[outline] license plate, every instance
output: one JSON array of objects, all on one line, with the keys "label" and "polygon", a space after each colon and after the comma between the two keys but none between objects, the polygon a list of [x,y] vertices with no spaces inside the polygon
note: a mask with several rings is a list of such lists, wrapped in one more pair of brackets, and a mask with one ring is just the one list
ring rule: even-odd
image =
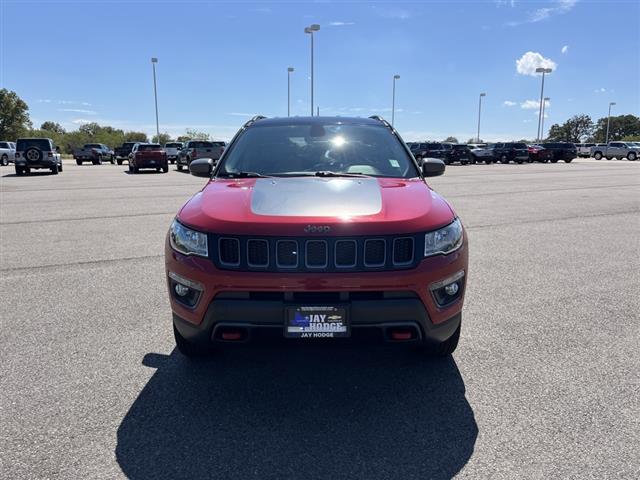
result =
[{"label": "license plate", "polygon": [[350,332],[346,308],[333,306],[296,306],[286,308],[286,314],[284,336],[290,338],[327,338],[350,337]]}]

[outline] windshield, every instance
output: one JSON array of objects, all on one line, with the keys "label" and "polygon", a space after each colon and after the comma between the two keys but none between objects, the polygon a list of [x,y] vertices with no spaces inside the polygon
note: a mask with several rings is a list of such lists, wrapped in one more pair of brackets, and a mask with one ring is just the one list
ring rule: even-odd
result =
[{"label": "windshield", "polygon": [[165,146],[165,148],[179,148],[183,145],[179,143],[167,143]]},{"label": "windshield", "polygon": [[17,144],[17,150],[22,151],[26,150],[28,148],[34,147],[43,151],[50,151],[51,149],[50,143],[48,139],[41,139],[18,139]]},{"label": "windshield", "polygon": [[189,148],[210,148],[214,146],[213,142],[205,141],[192,141],[190,142],[189,143]]},{"label": "windshield", "polygon": [[225,156],[217,175],[226,176],[238,175],[242,172],[270,176],[300,176],[320,174],[358,174],[383,177],[408,178],[419,176],[416,168],[400,141],[383,125],[306,124],[256,126],[249,129],[239,137]]},{"label": "windshield", "polygon": [[138,146],[138,151],[151,151],[160,150],[162,149],[161,145],[157,144],[143,144]]}]

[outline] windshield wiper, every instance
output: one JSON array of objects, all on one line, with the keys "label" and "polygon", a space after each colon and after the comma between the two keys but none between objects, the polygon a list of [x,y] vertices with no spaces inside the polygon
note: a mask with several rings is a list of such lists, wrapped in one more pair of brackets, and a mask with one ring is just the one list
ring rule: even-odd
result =
[{"label": "windshield wiper", "polygon": [[219,175],[223,177],[238,178],[270,178],[269,176],[265,175],[255,172],[243,171],[238,172],[224,172]]},{"label": "windshield wiper", "polygon": [[344,172],[344,173],[329,171],[318,171],[313,175],[320,177],[365,177],[370,176],[363,173],[355,172]]}]

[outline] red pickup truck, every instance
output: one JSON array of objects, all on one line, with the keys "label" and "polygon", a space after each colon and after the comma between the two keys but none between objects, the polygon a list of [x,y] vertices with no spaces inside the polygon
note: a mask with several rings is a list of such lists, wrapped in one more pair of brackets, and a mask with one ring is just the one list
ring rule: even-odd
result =
[{"label": "red pickup truck", "polygon": [[245,342],[257,337],[273,335],[295,341],[322,339],[339,342],[349,337],[376,336],[382,341],[417,345],[432,355],[451,355],[458,343],[468,266],[467,236],[452,206],[428,186],[424,178],[444,174],[443,160],[425,158],[420,167],[393,127],[380,118],[304,117],[269,119],[257,117],[246,123],[217,162],[206,158],[191,161],[190,172],[210,181],[181,208],[168,231],[165,250],[166,279],[173,316],[173,329],[178,350],[188,356],[204,354],[217,345]]},{"label": "red pickup truck", "polygon": [[168,161],[166,153],[164,149],[160,144],[142,143],[136,143],[133,147],[131,152],[129,155],[129,173],[138,173],[140,169],[145,168],[155,169],[159,172],[168,173]]}]

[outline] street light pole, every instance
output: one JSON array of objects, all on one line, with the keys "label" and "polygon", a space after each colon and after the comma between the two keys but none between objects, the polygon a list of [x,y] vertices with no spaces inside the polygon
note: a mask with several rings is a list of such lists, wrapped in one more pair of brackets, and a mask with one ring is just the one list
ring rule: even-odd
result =
[{"label": "street light pole", "polygon": [[608,152],[609,135],[610,125],[611,107],[616,105],[616,103],[614,102],[610,102],[609,105],[608,112],[607,125],[606,134],[605,145],[606,143],[605,150],[605,157]]},{"label": "street light pole", "polygon": [[287,72],[287,80],[288,78],[287,85],[287,115],[289,118],[290,114],[290,77],[292,72],[294,72],[294,68],[292,67],[288,67]]},{"label": "street light pole", "polygon": [[159,124],[158,117],[158,109],[157,94],[156,75],[156,71],[155,66],[158,61],[157,57],[152,57],[151,59],[153,70],[154,91],[155,105],[156,122],[157,140],[159,144],[160,142]]},{"label": "street light pole", "polygon": [[314,53],[314,37],[313,33],[320,30],[320,25],[316,24],[313,24],[303,30],[303,31],[311,36],[311,117],[314,113]]},{"label": "street light pole", "polygon": [[540,133],[541,139],[540,137],[541,142],[543,140],[544,132],[544,119],[546,103],[550,101],[550,97],[544,97],[543,102],[542,109],[542,113],[541,128]]},{"label": "street light pole", "polygon": [[539,141],[541,133],[540,133],[542,114],[542,106],[544,95],[544,85],[545,75],[552,72],[551,68],[538,67],[535,71],[538,73],[542,73],[542,80],[541,87],[540,102],[539,115],[538,124],[538,128],[536,140]]},{"label": "street light pole", "polygon": [[392,101],[392,113],[391,124],[392,128],[394,126],[395,108],[395,96],[396,84],[396,80],[400,79],[400,75],[397,74],[393,76]]},{"label": "street light pole", "polygon": [[477,133],[477,142],[480,143],[480,130],[481,116],[481,112],[482,98],[486,96],[486,93],[480,93],[479,98],[478,120]]},{"label": "street light pole", "polygon": [[609,105],[608,112],[607,127],[606,132],[606,136],[605,143],[607,143],[608,145],[609,137],[610,125],[611,107],[616,105],[616,103],[614,102],[610,102]]}]

